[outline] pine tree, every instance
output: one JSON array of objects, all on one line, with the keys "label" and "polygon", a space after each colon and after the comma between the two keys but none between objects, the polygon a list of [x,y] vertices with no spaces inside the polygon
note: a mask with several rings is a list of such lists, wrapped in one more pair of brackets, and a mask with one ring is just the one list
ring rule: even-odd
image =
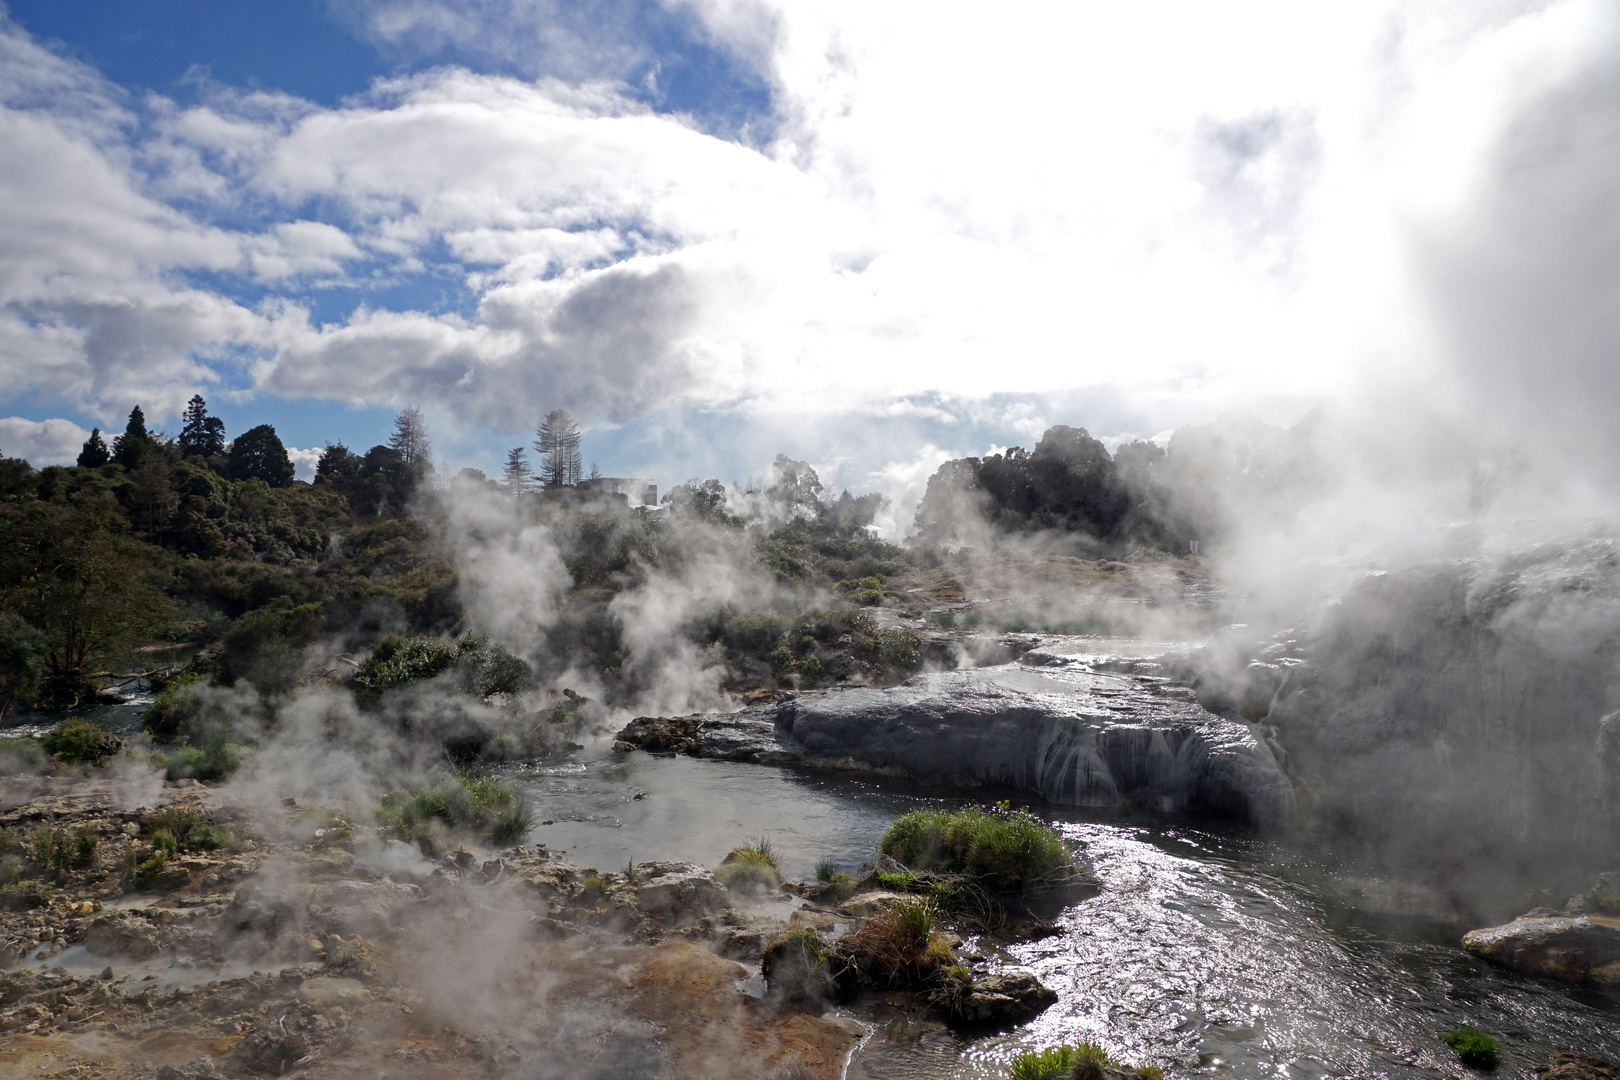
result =
[{"label": "pine tree", "polygon": [[99,428],[93,428],[91,435],[84,443],[77,461],[78,466],[89,468],[96,468],[106,464],[110,459],[110,453],[103,439]]},{"label": "pine tree", "polygon": [[537,430],[537,439],[533,445],[542,457],[540,478],[544,487],[552,489],[579,484],[581,471],[580,432],[567,410],[557,409],[548,413]]},{"label": "pine tree", "polygon": [[425,419],[421,410],[414,406],[406,406],[396,417],[393,433],[387,445],[398,452],[402,461],[421,472],[431,468],[431,448]]},{"label": "pine tree", "polygon": [[222,420],[208,415],[205,400],[199,395],[194,395],[183,414],[183,426],[179,441],[179,445],[182,455],[209,458],[223,453],[225,445],[225,428]]},{"label": "pine tree", "polygon": [[509,451],[503,475],[503,482],[509,493],[515,497],[528,491],[532,487],[533,477],[526,455],[526,448],[518,447]]},{"label": "pine tree", "polygon": [[112,459],[132,471],[136,468],[152,444],[152,440],[147,431],[142,410],[137,404],[132,410],[124,433],[115,438],[111,451]]}]

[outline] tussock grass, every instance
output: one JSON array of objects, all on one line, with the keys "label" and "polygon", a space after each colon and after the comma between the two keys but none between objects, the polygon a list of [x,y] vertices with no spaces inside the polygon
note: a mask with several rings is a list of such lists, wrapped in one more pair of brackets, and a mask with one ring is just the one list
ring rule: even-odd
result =
[{"label": "tussock grass", "polygon": [[777,890],[783,882],[778,860],[764,837],[730,851],[716,872],[716,876],[729,890],[749,892],[768,892]]},{"label": "tussock grass", "polygon": [[1024,1052],[1014,1058],[1005,1076],[1006,1080],[1102,1080],[1104,1068],[1121,1068],[1096,1042],[1083,1042],[1077,1045],[1062,1045],[1039,1051]]},{"label": "tussock grass", "polygon": [[840,939],[836,946],[839,956],[863,972],[879,985],[896,989],[904,989],[936,982],[941,971],[956,966],[957,959],[948,941],[938,933],[938,920],[935,906],[930,901],[919,900],[886,906],[857,930]]},{"label": "tussock grass", "polygon": [[832,972],[833,953],[826,941],[811,928],[795,927],[784,931],[765,948],[762,958],[762,973],[772,994],[789,1001],[810,1002],[825,1000],[834,995],[834,980]]},{"label": "tussock grass", "polygon": [[1482,1030],[1464,1025],[1441,1034],[1442,1040],[1455,1051],[1464,1065],[1487,1071],[1495,1069],[1499,1064],[1500,1046],[1492,1036]]},{"label": "tussock grass", "polygon": [[884,833],[879,846],[880,852],[911,868],[970,874],[996,889],[1013,889],[1070,865],[1070,855],[1059,833],[1032,815],[1015,811],[970,807],[959,811],[925,810],[905,814],[895,820]]}]

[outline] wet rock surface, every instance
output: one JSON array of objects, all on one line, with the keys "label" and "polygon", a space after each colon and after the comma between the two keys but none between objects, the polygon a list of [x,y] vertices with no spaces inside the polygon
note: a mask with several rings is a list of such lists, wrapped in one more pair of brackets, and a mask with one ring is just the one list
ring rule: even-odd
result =
[{"label": "wet rock surface", "polygon": [[1032,1019],[1058,1001],[1057,993],[1039,982],[1035,976],[1025,973],[1005,973],[974,980],[970,992],[961,999],[953,1020],[961,1026],[1007,1027]]},{"label": "wet rock surface", "polygon": [[1474,930],[1464,936],[1464,945],[1472,952],[1522,972],[1569,981],[1607,987],[1620,986],[1620,919],[1583,915],[1561,915],[1543,916],[1532,914],[1500,926]]},{"label": "wet rock surface", "polygon": [[[1245,723],[1217,716],[1198,704],[1192,691],[1150,674],[1085,671],[1061,657],[1030,654],[1041,662],[926,674],[895,687],[805,693],[775,705],[704,717],[689,754],[768,764],[796,764],[859,769],[968,786],[996,784],[1028,791],[1061,805],[1137,806],[1166,811],[1199,810],[1231,815],[1265,828],[1281,828],[1293,817],[1294,793],[1269,744]],[[624,747],[638,746],[636,733],[628,728],[618,736]]]}]

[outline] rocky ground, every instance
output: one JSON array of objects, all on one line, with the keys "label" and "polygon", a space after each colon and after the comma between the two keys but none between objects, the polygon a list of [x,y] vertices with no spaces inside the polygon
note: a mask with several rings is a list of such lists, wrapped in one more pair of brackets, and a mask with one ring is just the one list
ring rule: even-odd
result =
[{"label": "rocky ground", "polygon": [[[708,869],[691,864],[645,863],[602,874],[539,846],[480,852],[463,846],[431,862],[417,849],[331,811],[292,803],[252,813],[204,785],[167,786],[160,805],[120,810],[121,793],[111,781],[53,778],[29,801],[0,815],[0,835],[37,875],[0,891],[0,1075],[83,1080],[193,1080],[204,1077],[619,1077],[836,1077],[863,1028],[817,1008],[776,1001],[758,985],[760,953],[790,924],[838,937],[896,898],[869,887],[839,904],[814,885],[793,885],[751,901],[729,892]],[[986,976],[981,966],[968,1019],[993,1023],[1007,1008],[1029,1010],[1037,987]],[[75,866],[40,870],[53,837],[68,861],[93,850]],[[919,1014],[921,1005],[897,994],[884,1008]]]}]

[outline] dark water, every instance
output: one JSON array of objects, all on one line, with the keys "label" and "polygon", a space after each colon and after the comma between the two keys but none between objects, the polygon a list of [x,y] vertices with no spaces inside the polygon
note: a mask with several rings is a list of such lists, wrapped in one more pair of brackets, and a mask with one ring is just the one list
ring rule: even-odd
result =
[{"label": "dark water", "polygon": [[[1553,1050],[1579,1048],[1620,1057],[1620,1011],[1561,986],[1512,974],[1475,960],[1459,946],[1462,927],[1368,914],[1336,898],[1366,888],[1313,856],[1236,830],[1036,805],[1094,865],[1105,889],[1062,913],[1063,935],[994,954],[992,966],[1024,966],[1060,993],[1060,1003],[1034,1022],[1009,1034],[966,1040],[925,1021],[884,1024],[853,1058],[850,1079],[995,1077],[1018,1050],[1093,1038],[1122,1061],[1159,1064],[1171,1076],[1298,1077],[1444,1077],[1468,1075],[1436,1034],[1465,1022],[1495,1033],[1507,1052],[1499,1076],[1528,1078]],[[716,864],[732,846],[760,835],[769,840],[790,876],[807,877],[822,857],[850,867],[872,856],[878,836],[895,815],[922,805],[960,803],[963,794],[879,779],[638,754],[520,772],[543,820],[531,837],[605,870],[658,858]]]}]

